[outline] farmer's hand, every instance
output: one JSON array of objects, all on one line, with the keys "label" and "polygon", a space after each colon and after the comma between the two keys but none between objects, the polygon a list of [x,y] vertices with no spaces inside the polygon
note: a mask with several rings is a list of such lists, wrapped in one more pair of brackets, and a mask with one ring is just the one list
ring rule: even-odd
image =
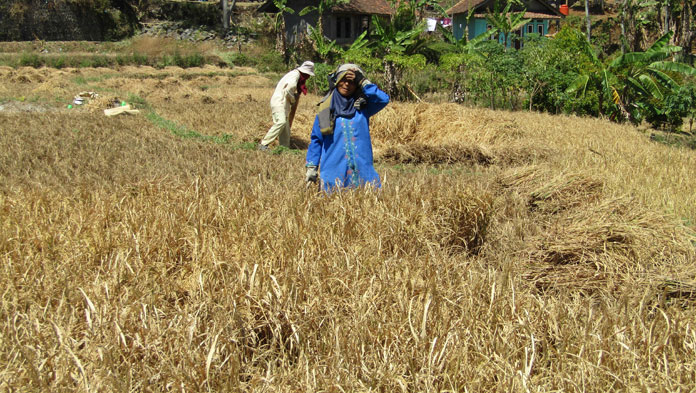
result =
[{"label": "farmer's hand", "polygon": [[363,81],[364,77],[364,76],[361,70],[359,69],[360,68],[349,71],[350,73],[351,71],[354,75],[353,81],[354,80],[356,84],[356,85],[361,86],[361,82]]},{"label": "farmer's hand", "polygon": [[358,110],[360,110],[367,105],[367,101],[364,95],[362,94],[357,98],[356,99],[354,103],[354,107]]},{"label": "farmer's hand", "polygon": [[368,84],[373,83],[369,81],[365,76],[364,72],[359,68],[357,67],[350,70],[354,73],[355,77],[354,79],[356,84],[362,88],[363,88]]},{"label": "farmer's hand", "polygon": [[317,182],[318,176],[317,166],[307,166],[306,176],[305,178],[306,182],[310,182],[314,183]]}]

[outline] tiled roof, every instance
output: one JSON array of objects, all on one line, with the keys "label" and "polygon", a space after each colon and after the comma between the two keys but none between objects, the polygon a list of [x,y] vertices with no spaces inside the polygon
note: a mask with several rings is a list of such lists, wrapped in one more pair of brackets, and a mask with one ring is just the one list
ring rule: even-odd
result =
[{"label": "tiled roof", "polygon": [[365,14],[392,15],[393,10],[386,0],[350,0],[349,3],[336,6],[332,8],[332,12],[341,12]]},{"label": "tiled roof", "polygon": [[477,6],[485,2],[487,0],[462,0],[446,11],[447,14],[450,15],[468,12],[469,9]]},{"label": "tiled roof", "polygon": [[[549,13],[527,12],[525,12],[523,17],[529,19],[561,19],[561,17],[560,16]],[[483,14],[477,13],[473,15],[476,18],[484,18],[489,14]]]},{"label": "tiled roof", "polygon": [[[488,0],[462,0],[446,11],[447,15],[451,15],[463,13],[467,13],[471,9],[480,8],[476,11],[481,11],[482,7]],[[525,13],[525,17],[553,19],[559,19],[563,17],[557,9],[544,0],[537,0],[535,1],[548,9],[548,13],[529,12]],[[528,17],[527,14],[533,15]]]},{"label": "tiled roof", "polygon": [[[332,8],[331,12],[341,12],[355,14],[367,14],[390,15],[394,12],[392,8],[386,0],[350,0],[349,3],[336,6]],[[272,0],[267,0],[256,10],[259,12],[264,12],[275,13],[279,11]],[[293,7],[293,1],[291,0],[287,2],[287,6]]]}]

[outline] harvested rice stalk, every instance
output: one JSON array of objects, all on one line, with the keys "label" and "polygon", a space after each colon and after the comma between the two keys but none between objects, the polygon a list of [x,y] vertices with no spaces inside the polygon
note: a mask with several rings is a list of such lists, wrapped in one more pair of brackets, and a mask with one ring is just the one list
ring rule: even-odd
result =
[{"label": "harvested rice stalk", "polygon": [[478,146],[432,146],[415,143],[409,144],[402,144],[389,147],[381,155],[379,159],[390,162],[406,164],[444,164],[465,163],[482,165],[487,166],[493,164],[494,158],[482,148]]}]

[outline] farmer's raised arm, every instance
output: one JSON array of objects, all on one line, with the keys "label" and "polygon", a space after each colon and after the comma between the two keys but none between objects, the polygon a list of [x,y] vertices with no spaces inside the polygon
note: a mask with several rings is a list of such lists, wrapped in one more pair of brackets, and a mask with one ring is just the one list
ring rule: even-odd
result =
[{"label": "farmer's raised arm", "polygon": [[369,117],[375,114],[384,108],[389,103],[390,97],[384,92],[379,89],[376,84],[370,83],[365,83],[362,88],[365,96],[367,100],[367,105],[362,111],[365,116]]}]

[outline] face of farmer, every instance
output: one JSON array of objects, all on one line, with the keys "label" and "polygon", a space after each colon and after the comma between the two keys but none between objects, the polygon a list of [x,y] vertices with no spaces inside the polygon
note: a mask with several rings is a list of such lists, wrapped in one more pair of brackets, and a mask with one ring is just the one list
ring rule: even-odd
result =
[{"label": "face of farmer", "polygon": [[345,97],[349,97],[353,95],[357,88],[357,84],[355,81],[355,74],[351,71],[347,71],[343,78],[337,83],[337,90],[341,95]]}]

